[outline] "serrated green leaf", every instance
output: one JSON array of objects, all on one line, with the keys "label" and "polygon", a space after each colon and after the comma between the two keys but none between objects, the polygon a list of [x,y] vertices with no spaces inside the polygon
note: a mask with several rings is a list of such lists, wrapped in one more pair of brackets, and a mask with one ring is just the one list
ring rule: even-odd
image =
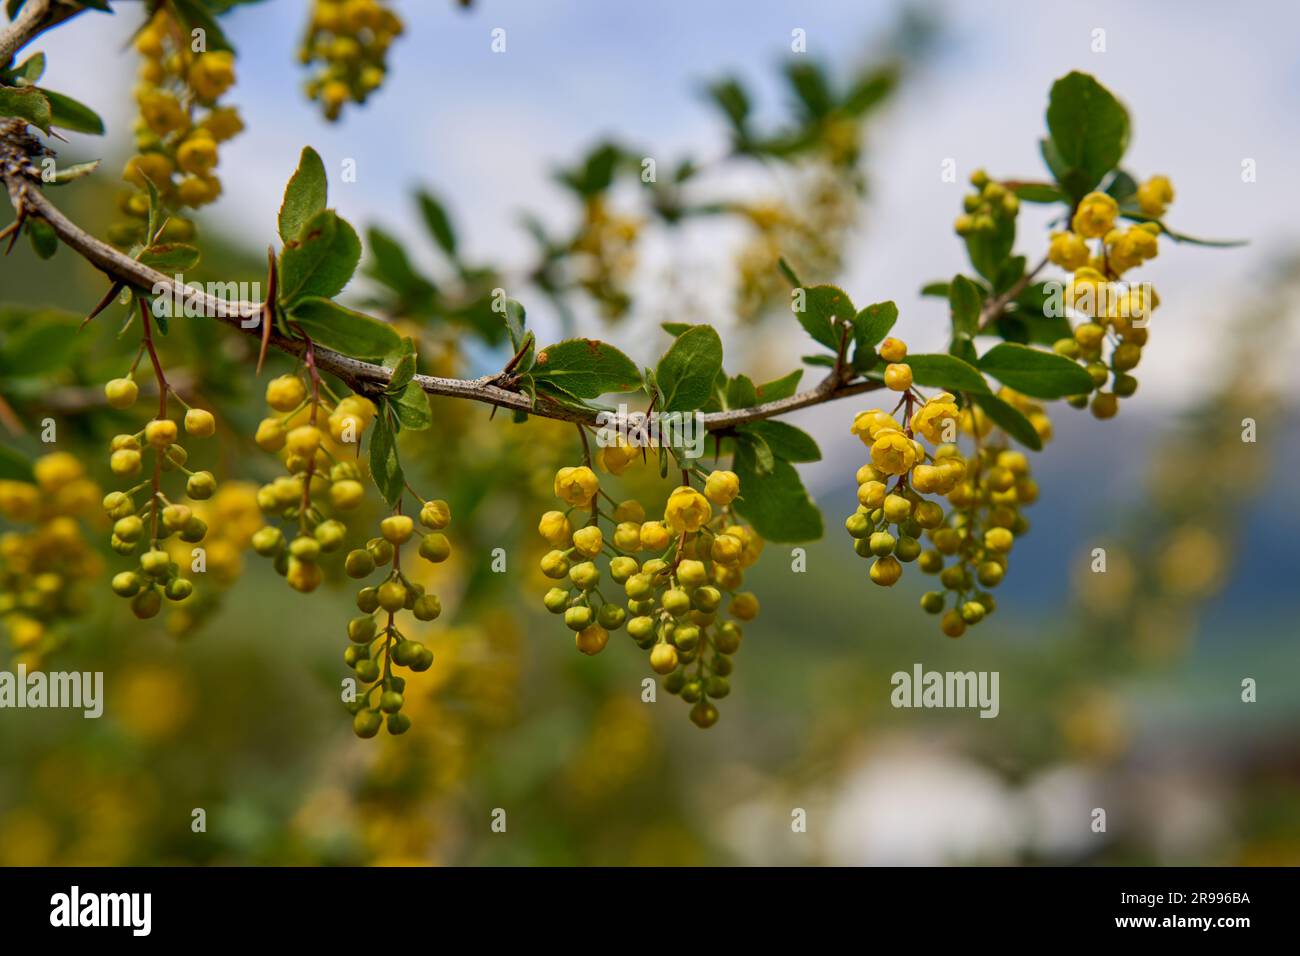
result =
[{"label": "serrated green leaf", "polygon": [[759,404],[756,387],[749,377],[742,374],[734,377],[729,380],[726,387],[726,404],[728,408],[746,408]]},{"label": "serrated green leaf", "polygon": [[952,392],[966,391],[985,393],[989,391],[988,385],[975,367],[954,356],[942,354],[907,355],[902,362],[912,368],[914,384],[942,388]]},{"label": "serrated green leaf", "polygon": [[278,217],[278,230],[281,240],[286,244],[296,242],[307,223],[327,208],[327,178],[322,160],[315,150],[308,146],[302,149],[298,167],[287,183]]},{"label": "serrated green leaf", "polygon": [[45,95],[50,107],[50,125],[75,132],[93,135],[102,135],[105,130],[103,121],[95,111],[76,100],[63,94],[42,88],[41,92]]},{"label": "serrated green leaf", "polygon": [[991,394],[973,394],[970,399],[986,413],[991,420],[1013,438],[1032,450],[1039,451],[1042,447],[1041,438],[1027,418],[1013,406]]},{"label": "serrated green leaf", "polygon": [[1076,362],[1057,354],[1014,343],[1002,343],[989,350],[979,361],[979,368],[1009,387],[1031,397],[1052,399],[1090,392],[1093,386],[1090,375]]},{"label": "serrated green leaf", "polygon": [[711,326],[697,324],[678,336],[658,362],[656,370],[656,380],[663,396],[662,411],[692,411],[703,407],[713,395],[715,381],[722,367],[723,355],[721,339]]},{"label": "serrated green leaf", "polygon": [[809,496],[794,466],[783,460],[775,460],[771,473],[760,475],[752,445],[739,443],[736,449],[733,467],[740,480],[741,496],[733,505],[736,511],[750,522],[759,535],[770,542],[793,543],[821,538],[824,530],[821,513]]},{"label": "serrated green leaf", "polygon": [[531,372],[538,384],[549,383],[578,398],[593,399],[607,393],[629,392],[640,388],[642,383],[637,367],[625,354],[613,346],[598,340],[579,338],[564,341],[548,346],[537,353]]},{"label": "serrated green leaf", "polygon": [[49,102],[42,92],[34,88],[17,88],[0,86],[0,117],[16,117],[29,123],[48,135],[50,129],[51,112]]},{"label": "serrated green leaf", "polygon": [[433,418],[428,396],[417,382],[411,381],[392,400],[392,406],[397,417],[403,428],[413,431],[425,430],[433,424]]},{"label": "serrated green leaf", "polygon": [[287,245],[281,250],[279,277],[279,302],[287,308],[300,299],[307,297],[332,298],[341,292],[353,275],[360,260],[361,243],[353,227],[331,210],[323,210],[309,220],[300,233],[297,245]]},{"label": "serrated green leaf", "polygon": [[764,440],[774,456],[792,462],[813,462],[821,459],[820,450],[815,440],[806,432],[785,422],[772,419],[741,425],[740,432],[760,437]]},{"label": "serrated green leaf", "polygon": [[855,356],[857,350],[873,349],[886,338],[898,319],[898,308],[892,300],[871,305],[858,312],[854,319]]},{"label": "serrated green leaf", "polygon": [[[407,351],[397,360],[393,367],[389,382],[384,391],[392,396],[399,393],[410,383],[416,372],[416,358],[413,351]],[[403,339],[404,343],[411,340]]]},{"label": "serrated green leaf", "polygon": [[[1047,113],[1047,121],[1056,160],[1068,171],[1057,179],[1075,199],[1097,185],[1121,160],[1127,147],[1129,134],[1128,113],[1115,97],[1091,76],[1075,71],[1056,81],[1051,89]],[[1076,178],[1071,173],[1082,174]]]},{"label": "serrated green leaf", "polygon": [[352,357],[367,360],[379,360],[401,347],[401,338],[391,326],[367,315],[347,308],[323,297],[308,297],[297,301],[287,313],[314,342]]}]

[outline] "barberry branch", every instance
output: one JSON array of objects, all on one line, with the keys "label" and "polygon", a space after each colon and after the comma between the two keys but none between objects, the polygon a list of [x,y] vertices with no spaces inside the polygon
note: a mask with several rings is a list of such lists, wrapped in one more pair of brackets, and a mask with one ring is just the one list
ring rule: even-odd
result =
[{"label": "barberry branch", "polygon": [[0,67],[4,67],[21,48],[41,33],[83,12],[86,8],[79,5],[58,0],[27,0],[10,23],[0,31]]},{"label": "barberry branch", "polygon": [[[265,302],[254,303],[221,299],[178,282],[86,232],[63,213],[40,190],[36,157],[44,155],[44,147],[27,133],[21,121],[0,122],[0,175],[16,213],[43,219],[69,248],[100,270],[114,286],[128,286],[150,296],[160,289],[167,295],[178,294],[199,306],[202,313],[266,342],[280,351],[303,359],[308,346],[304,340],[282,332],[266,319],[270,310]],[[598,412],[566,406],[538,394],[536,402],[525,393],[499,385],[500,372],[473,379],[460,379],[418,374],[413,380],[429,395],[470,400],[557,420],[595,426]],[[749,407],[704,414],[705,429],[717,432],[884,387],[878,380],[846,378],[847,369],[836,369],[815,387],[785,398]],[[314,366],[338,378],[359,395],[374,396],[384,391],[393,371],[384,365],[367,362],[315,345]]]}]

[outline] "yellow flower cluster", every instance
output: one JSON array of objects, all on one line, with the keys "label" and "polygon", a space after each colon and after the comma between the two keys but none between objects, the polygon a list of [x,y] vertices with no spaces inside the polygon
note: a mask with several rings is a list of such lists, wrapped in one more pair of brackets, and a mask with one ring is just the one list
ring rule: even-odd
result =
[{"label": "yellow flower cluster", "polygon": [[[222,185],[215,171],[219,158],[219,146],[244,130],[236,108],[218,103],[235,81],[233,54],[228,50],[195,51],[191,37],[166,9],[159,9],[135,37],[134,45],[141,58],[140,80],[135,93],[139,113],[135,126],[136,153],[127,161],[122,177],[135,188],[122,196],[121,209],[132,221],[117,224],[110,233],[111,240],[122,247],[142,240],[149,207],[146,179],[155,187],[168,208],[199,208],[218,199]],[[170,219],[162,237],[180,242],[193,236],[193,225],[181,218]]]},{"label": "yellow flower cluster", "polygon": [[[1112,418],[1118,411],[1119,399],[1134,395],[1138,382],[1131,372],[1137,366],[1148,337],[1147,322],[1160,301],[1151,285],[1124,279],[1125,274],[1158,255],[1159,223],[1143,222],[1124,228],[1116,225],[1122,210],[1114,198],[1104,193],[1094,192],[1081,199],[1072,219],[1070,231],[1054,233],[1049,246],[1048,260],[1072,273],[1064,295],[1065,304],[1081,321],[1073,327],[1071,336],[1054,342],[1054,352],[1082,363],[1093,379],[1094,394],[1074,396],[1068,400],[1076,407],[1089,406],[1095,418]],[[1174,196],[1169,179],[1158,175],[1138,187],[1136,200],[1144,215],[1161,216]]]},{"label": "yellow flower cluster", "polygon": [[[355,447],[377,413],[373,402],[352,394],[331,405],[314,382],[311,388],[297,375],[281,375],[267,383],[266,402],[276,414],[261,420],[254,441],[265,451],[281,454],[287,473],[258,489],[257,504],[266,518],[281,517],[296,533],[291,541],[277,524],[268,524],[253,534],[252,547],[260,554],[274,559],[276,569],[295,590],[306,593],[316,589],[324,577],[318,561],[322,554],[337,551],[345,543],[346,527],[338,518],[326,518],[320,500],[326,496],[334,513],[353,511],[363,502],[365,494],[360,467],[352,456],[345,456],[345,450]],[[327,417],[327,432],[319,428],[320,417]]]},{"label": "yellow flower cluster", "polygon": [[403,21],[388,5],[377,0],[314,0],[309,24],[300,49],[300,60],[305,65],[319,63],[320,67],[305,85],[308,97],[320,103],[325,117],[331,121],[337,120],[346,102],[364,103],[385,81],[387,53],[392,41],[404,31]]},{"label": "yellow flower cluster", "polygon": [[[144,620],[158,615],[164,597],[180,605],[193,599],[194,579],[181,574],[182,567],[198,572],[205,567],[206,551],[195,547],[207,537],[208,525],[189,504],[170,500],[163,489],[163,475],[178,471],[186,476],[185,494],[193,503],[211,498],[218,484],[210,471],[192,471],[187,467],[188,451],[177,442],[182,428],[192,438],[209,438],[216,433],[216,420],[210,411],[187,406],[181,422],[168,417],[166,398],[177,394],[164,384],[166,395],[156,417],[134,434],[117,434],[110,443],[110,471],[121,480],[139,478],[144,470],[146,448],[152,457],[151,468],[141,481],[124,490],[111,491],[102,501],[104,511],[114,522],[109,546],[120,555],[133,555],[144,545],[136,570],[119,572],[110,583],[115,594],[130,601],[133,614]],[[104,388],[108,406],[120,410],[132,407],[139,393],[132,376],[110,380]],[[164,545],[172,538],[181,543],[176,560]],[[145,494],[144,505],[136,505],[136,496]]]},{"label": "yellow flower cluster", "polygon": [[958,235],[965,237],[994,235],[1009,222],[1013,222],[1019,211],[1019,198],[1001,183],[991,180],[983,170],[978,170],[971,175],[970,181],[977,191],[964,196],[964,212],[955,220],[954,229]]},{"label": "yellow flower cluster", "polygon": [[61,625],[81,613],[84,603],[79,584],[102,573],[103,563],[82,535],[79,521],[93,514],[100,491],[72,454],[57,452],[40,457],[34,464],[34,481],[0,480],[0,518],[13,527],[0,533],[0,630],[6,634],[16,661],[32,669],[40,668],[47,655],[64,643]]},{"label": "yellow flower cluster", "polygon": [[[609,632],[627,626],[628,633],[649,656],[651,668],[663,677],[663,687],[692,705],[691,719],[698,727],[712,726],[719,717],[714,701],[730,693],[731,656],[738,650],[742,635],[741,622],[755,618],[759,607],[753,595],[740,590],[745,569],[757,561],[764,542],[735,518],[731,506],[741,493],[739,478],[730,471],[716,470],[704,477],[704,491],[685,483],[669,493],[662,520],[647,520],[645,508],[633,498],[615,504],[609,514],[600,508],[600,478],[586,465],[559,469],[555,479],[555,494],[569,509],[546,511],[539,523],[539,533],[552,549],[541,558],[541,573],[559,583],[546,593],[543,604],[552,613],[563,616],[579,650],[592,656],[607,647]],[[639,450],[611,445],[601,455],[611,473],[619,474],[641,456]],[[605,598],[599,587],[604,573],[625,590],[626,606]],[[575,530],[570,517],[577,510],[586,520]],[[614,524],[609,539],[601,527],[602,518]],[[719,619],[724,604],[733,621]]]},{"label": "yellow flower cluster", "polygon": [[[443,531],[451,522],[450,508],[444,500],[423,501],[417,521],[399,511],[380,521],[380,535],[369,540],[364,548],[351,550],[345,561],[346,574],[355,579],[367,578],[380,566],[390,567],[383,583],[362,588],[355,599],[361,615],[350,620],[347,629],[350,642],[344,654],[344,662],[354,670],[357,681],[366,687],[348,705],[356,735],[363,738],[375,737],[383,724],[393,736],[405,733],[411,726],[410,716],[404,712],[406,680],[391,673],[394,665],[422,673],[433,664],[434,654],[425,643],[411,639],[396,626],[396,614],[408,610],[418,622],[434,621],[443,611],[438,595],[427,593],[426,588],[401,570],[401,548],[418,536],[418,555],[435,565],[449,559],[452,547]],[[377,612],[384,616],[376,621]]]},{"label": "yellow flower cluster", "polygon": [[611,212],[602,194],[588,199],[584,205],[584,219],[572,248],[577,257],[578,282],[597,304],[605,318],[612,320],[621,318],[632,304],[626,285],[636,267],[636,243],[642,224],[638,218]]}]

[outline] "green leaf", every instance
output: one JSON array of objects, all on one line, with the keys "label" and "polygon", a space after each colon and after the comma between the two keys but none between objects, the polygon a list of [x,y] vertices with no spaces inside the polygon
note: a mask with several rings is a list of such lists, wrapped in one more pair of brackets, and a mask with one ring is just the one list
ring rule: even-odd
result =
[{"label": "green leaf", "polygon": [[[384,390],[387,394],[394,395],[401,392],[411,381],[416,372],[416,358],[414,352],[408,350],[403,353],[394,365],[389,382]],[[403,339],[404,343],[411,341],[408,339]]]},{"label": "green leaf", "polygon": [[787,398],[795,394],[803,373],[803,369],[797,369],[782,377],[756,387],[756,391],[759,404]]},{"label": "green leaf", "polygon": [[1011,217],[993,216],[994,228],[991,233],[971,233],[965,237],[967,252],[971,262],[978,273],[991,282],[995,280],[1011,253],[1015,239],[1015,219]]},{"label": "green leaf", "polygon": [[26,457],[7,445],[0,444],[0,480],[20,481],[31,483],[35,480],[32,462]]},{"label": "green leaf", "polygon": [[1021,201],[1039,204],[1050,204],[1065,201],[1067,197],[1062,192],[1056,185],[1048,183],[1017,183],[1012,190]]},{"label": "green leaf", "polygon": [[428,396],[417,382],[412,381],[408,383],[392,401],[392,406],[397,417],[403,428],[414,431],[425,430],[433,424],[433,418]]},{"label": "green leaf", "polygon": [[749,377],[742,374],[734,377],[728,383],[726,391],[726,402],[728,408],[745,408],[760,404],[756,388]]},{"label": "green leaf", "polygon": [[1134,177],[1123,170],[1116,170],[1106,187],[1105,192],[1118,202],[1122,204],[1131,199],[1137,194],[1138,184]]},{"label": "green leaf", "polygon": [[836,363],[836,357],[823,354],[817,354],[815,355],[805,355],[801,357],[801,361],[805,364],[813,366],[824,367],[834,367]]},{"label": "green leaf", "polygon": [[1042,442],[1040,436],[1026,417],[1012,405],[991,394],[972,394],[971,401],[982,409],[994,423],[1005,431],[1012,437],[1032,450],[1037,451],[1042,450]]},{"label": "green leaf", "polygon": [[200,0],[171,0],[172,5],[184,25],[186,32],[191,34],[198,28],[204,32],[207,50],[221,50],[234,51],[232,46],[215,19]]},{"label": "green leaf", "polygon": [[663,397],[662,411],[692,411],[703,407],[712,397],[715,380],[721,371],[723,357],[721,340],[716,331],[709,325],[696,325],[682,333],[659,360],[656,370],[656,381]]},{"label": "green leaf", "polygon": [[56,169],[56,173],[51,182],[52,185],[61,185],[66,184],[93,173],[101,165],[101,159],[88,162],[76,164]]},{"label": "green leaf", "polygon": [[395,445],[395,436],[387,416],[386,400],[374,424],[370,438],[370,463],[373,480],[390,507],[395,506],[402,496],[405,486],[405,478]]},{"label": "green leaf", "polygon": [[624,353],[607,343],[591,339],[579,338],[564,341],[547,347],[537,353],[532,372],[538,384],[547,383],[556,385],[574,397],[592,399],[608,393],[630,392],[641,387],[642,381],[636,365]]},{"label": "green leaf", "polygon": [[920,291],[920,294],[925,297],[932,297],[949,298],[949,283],[943,282],[931,282],[923,286]]},{"label": "green leaf", "polygon": [[821,513],[809,496],[795,468],[787,461],[776,459],[770,474],[760,475],[753,445],[746,443],[738,443],[733,467],[740,480],[741,496],[733,505],[737,512],[747,519],[764,539],[778,543],[801,542],[820,538],[824,531]]},{"label": "green leaf", "polygon": [[451,258],[455,259],[457,248],[457,239],[449,217],[444,207],[429,193],[423,191],[417,194],[417,200],[426,225],[439,247]]},{"label": "green leaf", "polygon": [[8,335],[0,352],[0,370],[3,380],[23,378],[40,378],[66,365],[76,350],[77,340],[76,336],[78,323],[67,313],[43,310],[21,310],[22,324]]},{"label": "green leaf", "polygon": [[803,311],[798,310],[799,296],[793,298],[792,307],[797,319],[814,340],[838,353],[841,331],[844,323],[853,324],[856,318],[856,311],[848,294],[838,287],[827,285],[821,285],[803,289]]},{"label": "green leaf", "polygon": [[287,308],[304,296],[331,298],[341,292],[353,275],[361,257],[361,243],[353,228],[331,210],[323,210],[309,220],[300,233],[297,245],[287,245],[281,250],[279,302]]},{"label": "green leaf", "polygon": [[693,327],[690,323],[674,322],[665,322],[660,325],[666,332],[675,338]]},{"label": "green leaf", "polygon": [[737,449],[738,454],[741,447],[745,448],[753,459],[753,466],[756,474],[761,477],[770,475],[775,467],[776,458],[767,442],[759,435],[748,432],[741,432],[736,435]]},{"label": "green leaf", "polygon": [[93,135],[103,135],[105,128],[102,120],[96,112],[73,98],[47,89],[41,89],[50,106],[50,125],[72,131]]},{"label": "green leaf", "polygon": [[323,297],[308,297],[298,301],[288,312],[292,320],[300,326],[313,341],[323,346],[356,358],[374,361],[379,360],[401,347],[401,338],[391,326],[367,315],[347,308]]},{"label": "green leaf", "polygon": [[40,129],[48,135],[50,129],[51,113],[49,101],[41,91],[33,88],[24,88],[0,87],[0,117],[15,117],[23,120]]},{"label": "green leaf", "polygon": [[735,78],[727,78],[714,83],[707,87],[708,96],[720,107],[735,131],[739,132],[743,130],[750,108],[750,101],[744,89]]},{"label": "green leaf", "polygon": [[1053,399],[1090,392],[1093,386],[1091,378],[1081,366],[1061,355],[1013,343],[1002,343],[989,350],[979,361],[980,369],[1017,391],[1036,398]]},{"label": "green leaf", "polygon": [[1170,229],[1160,220],[1140,213],[1134,210],[1124,209],[1120,212],[1124,218],[1140,222],[1154,222],[1160,225],[1163,234],[1175,242],[1214,248],[1234,248],[1249,245],[1249,240],[1213,240],[1196,238]]},{"label": "green leaf", "polygon": [[983,294],[977,285],[963,275],[956,275],[949,285],[949,301],[954,332],[961,335],[972,336],[977,332],[979,316],[983,301]]},{"label": "green leaf", "polygon": [[29,218],[26,223],[25,230],[34,251],[40,259],[50,259],[58,250],[59,243],[57,235],[49,224],[43,220],[35,218]]},{"label": "green leaf", "polygon": [[46,66],[46,58],[43,52],[37,52],[19,65],[3,74],[5,85],[26,86],[34,86],[44,73]]},{"label": "green leaf", "polygon": [[142,263],[164,273],[182,272],[192,268],[200,261],[201,255],[200,250],[193,246],[179,243],[155,244],[141,251],[137,258]]},{"label": "green leaf", "polygon": [[811,435],[800,429],[783,421],[769,419],[748,424],[740,427],[739,431],[760,437],[764,440],[774,456],[792,462],[813,462],[821,459],[820,449]]},{"label": "green leaf", "polygon": [[942,388],[952,392],[964,392],[989,393],[988,385],[975,367],[951,355],[939,354],[920,354],[904,357],[903,362],[912,368],[914,384]]},{"label": "green leaf", "polygon": [[895,88],[898,78],[898,71],[894,66],[873,70],[858,78],[851,87],[842,105],[842,110],[850,116],[860,116],[875,105],[883,101]]},{"label": "green leaf", "polygon": [[1127,147],[1129,135],[1129,118],[1126,110],[1115,97],[1092,77],[1076,71],[1054,82],[1049,98],[1047,121],[1056,160],[1067,172],[1057,180],[1076,199],[1098,184],[1121,160]]},{"label": "green leaf", "polygon": [[301,151],[299,165],[287,184],[278,218],[278,230],[281,240],[286,244],[296,242],[307,223],[326,209],[327,197],[327,180],[323,162],[315,150],[308,146]]},{"label": "green leaf", "polygon": [[801,288],[803,284],[791,266],[784,257],[780,257],[778,261],[778,268],[793,288]]},{"label": "green leaf", "polygon": [[426,304],[436,291],[434,285],[416,271],[411,265],[403,248],[397,240],[378,227],[371,227],[367,233],[367,241],[372,257],[368,267],[369,274],[394,291],[405,303],[421,305]]},{"label": "green leaf", "polygon": [[868,306],[857,314],[854,319],[854,334],[855,350],[873,349],[885,339],[898,319],[898,309],[893,301],[886,301]]},{"label": "green leaf", "polygon": [[803,107],[807,117],[811,119],[819,119],[827,115],[835,105],[824,70],[817,63],[807,60],[795,59],[785,69],[787,80]]}]

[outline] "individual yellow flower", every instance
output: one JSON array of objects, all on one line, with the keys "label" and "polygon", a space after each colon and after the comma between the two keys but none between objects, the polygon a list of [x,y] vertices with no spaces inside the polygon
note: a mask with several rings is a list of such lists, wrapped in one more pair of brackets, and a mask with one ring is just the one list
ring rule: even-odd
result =
[{"label": "individual yellow flower", "polygon": [[165,188],[170,181],[174,168],[171,160],[163,154],[150,152],[134,156],[126,163],[122,178],[141,189],[146,189],[145,180],[146,178],[160,189]]},{"label": "individual yellow flower", "polygon": [[236,108],[228,106],[213,108],[202,121],[200,126],[208,131],[218,143],[231,139],[244,130],[245,126]]},{"label": "individual yellow flower", "polygon": [[603,535],[598,526],[586,526],[575,532],[572,537],[572,542],[575,549],[585,556],[591,558],[599,554],[603,547]]},{"label": "individual yellow flower", "polygon": [[1086,265],[1089,258],[1089,249],[1084,239],[1074,232],[1063,232],[1052,233],[1048,255],[1049,261],[1067,270],[1072,272]]},{"label": "individual yellow flower", "polygon": [[670,494],[665,511],[665,521],[672,530],[679,533],[684,531],[695,532],[708,522],[712,515],[712,508],[705,496],[690,486],[680,486]]},{"label": "individual yellow flower", "polygon": [[554,483],[554,491],[556,496],[571,506],[590,509],[591,504],[599,489],[599,479],[589,467],[583,466],[561,468],[556,475]]},{"label": "individual yellow flower", "polygon": [[1108,260],[1111,269],[1117,274],[1121,274],[1158,254],[1157,234],[1143,225],[1122,232],[1115,230],[1107,236]]},{"label": "individual yellow flower", "polygon": [[945,429],[955,427],[959,413],[953,396],[947,392],[934,395],[920,408],[915,411],[910,422],[913,432],[921,434],[931,442],[937,445],[944,440]]},{"label": "individual yellow flower", "polygon": [[668,546],[670,539],[669,532],[662,522],[654,521],[647,521],[640,526],[640,542],[642,550],[651,551],[661,551]]},{"label": "individual yellow flower", "polygon": [[915,446],[902,432],[895,429],[881,432],[871,446],[871,456],[874,467],[888,475],[901,475],[907,473],[915,465],[917,458]]},{"label": "individual yellow flower", "polygon": [[202,101],[211,102],[217,99],[234,83],[233,54],[228,51],[213,51],[198,55],[190,66],[188,76],[189,84]]},{"label": "individual yellow flower", "polygon": [[640,454],[640,449],[630,445],[620,438],[617,443],[601,448],[598,454],[598,460],[601,467],[609,473],[617,476],[622,474]]},{"label": "individual yellow flower", "polygon": [[178,101],[172,94],[159,91],[150,91],[140,96],[139,103],[141,116],[150,130],[159,136],[164,136],[174,131],[184,128],[188,122],[188,117]]},{"label": "individual yellow flower", "polygon": [[1072,229],[1084,238],[1100,238],[1110,231],[1118,214],[1118,205],[1112,196],[1099,192],[1093,192],[1088,194],[1080,201],[1072,221]]},{"label": "individual yellow flower", "polygon": [[211,133],[200,129],[193,132],[177,149],[177,163],[182,171],[201,176],[207,173],[217,164],[218,158],[216,142]]},{"label": "individual yellow flower", "polygon": [[895,391],[906,392],[911,388],[913,381],[913,374],[909,365],[898,363],[887,364],[884,374],[884,380],[887,387]]},{"label": "individual yellow flower", "polygon": [[727,506],[738,496],[740,488],[739,478],[735,473],[730,471],[721,470],[712,472],[707,478],[704,491],[705,495],[712,503],[721,507]]},{"label": "individual yellow flower", "polygon": [[873,409],[857,413],[853,421],[850,431],[861,439],[863,443],[869,447],[873,443],[880,432],[888,430],[899,430],[899,424],[893,416],[879,409]]},{"label": "individual yellow flower", "polygon": [[1174,200],[1174,193],[1172,185],[1168,177],[1161,175],[1152,177],[1138,187],[1136,197],[1142,212],[1149,216],[1156,217],[1162,217],[1167,207]]},{"label": "individual yellow flower", "polygon": [[542,537],[554,548],[560,549],[568,546],[572,535],[572,528],[570,522],[563,512],[553,510],[545,513],[540,520],[538,530]]}]

